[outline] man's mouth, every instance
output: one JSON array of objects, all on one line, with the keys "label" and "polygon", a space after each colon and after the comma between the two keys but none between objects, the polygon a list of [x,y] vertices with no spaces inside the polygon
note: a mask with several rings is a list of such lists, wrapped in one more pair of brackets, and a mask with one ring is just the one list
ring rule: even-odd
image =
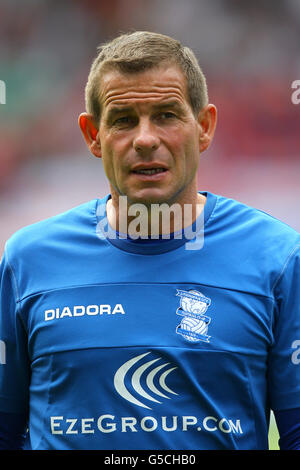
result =
[{"label": "man's mouth", "polygon": [[134,170],[133,172],[137,174],[152,175],[160,173],[167,171],[165,168],[150,168],[148,169],[144,169]]}]

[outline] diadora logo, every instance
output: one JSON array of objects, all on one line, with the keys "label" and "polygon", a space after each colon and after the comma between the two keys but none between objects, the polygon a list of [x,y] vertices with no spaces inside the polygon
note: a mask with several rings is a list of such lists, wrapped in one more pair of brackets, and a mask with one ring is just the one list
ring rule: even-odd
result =
[{"label": "diadora logo", "polygon": [[76,305],[71,307],[67,306],[54,308],[46,310],[45,309],[44,316],[45,321],[49,321],[57,319],[61,319],[67,317],[81,317],[85,315],[89,316],[104,315],[111,315],[120,314],[124,315],[125,311],[122,304],[114,304],[116,305],[105,304],[95,305],[90,305],[86,306],[80,305]]},{"label": "diadora logo", "polygon": [[[169,399],[171,397],[165,394],[179,395],[169,388],[165,382],[168,375],[178,367],[173,367],[165,368],[171,364],[169,363],[163,363],[153,368],[152,366],[162,359],[160,358],[154,359],[146,362],[142,360],[151,353],[146,351],[146,353],[133,357],[119,367],[114,376],[114,386],[117,392],[126,400],[138,406],[149,409],[153,409],[145,403],[145,400],[157,403],[162,403],[157,398]],[[143,387],[147,387],[147,390],[154,394],[155,398],[146,391]]]},{"label": "diadora logo", "polygon": [[208,326],[211,322],[211,318],[204,314],[207,310],[211,303],[210,299],[206,297],[201,293],[195,290],[186,291],[177,289],[177,293],[176,295],[180,297],[180,306],[175,313],[183,317],[180,324],[176,327],[176,333],[181,334],[188,342],[198,342],[200,341],[209,342],[210,338],[207,334]]}]

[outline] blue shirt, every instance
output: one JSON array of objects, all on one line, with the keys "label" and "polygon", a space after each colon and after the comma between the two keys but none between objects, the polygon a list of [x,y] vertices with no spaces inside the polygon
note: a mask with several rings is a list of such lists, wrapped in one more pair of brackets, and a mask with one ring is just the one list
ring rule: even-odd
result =
[{"label": "blue shirt", "polygon": [[203,222],[193,241],[184,237],[158,241],[129,240],[105,231],[105,205],[109,196],[82,205],[64,213],[20,230],[8,240],[1,265],[1,313],[0,334],[2,349],[2,363],[0,367],[0,412],[28,414],[30,445],[35,449],[268,449],[269,410],[300,408],[300,372],[298,356],[300,335],[299,262],[300,235],[285,224],[264,213],[232,200],[204,192],[207,197]]}]

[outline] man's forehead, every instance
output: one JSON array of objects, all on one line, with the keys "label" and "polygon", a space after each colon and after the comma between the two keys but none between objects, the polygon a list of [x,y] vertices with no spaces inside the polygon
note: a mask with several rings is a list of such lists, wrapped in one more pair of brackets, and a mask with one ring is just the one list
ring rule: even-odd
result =
[{"label": "man's forehead", "polygon": [[169,100],[181,102],[188,101],[186,79],[183,73],[178,66],[172,65],[166,66],[154,67],[145,71],[134,73],[124,73],[114,69],[105,72],[101,78],[100,102],[104,108],[110,107],[114,105],[120,105],[137,101],[160,101]]}]

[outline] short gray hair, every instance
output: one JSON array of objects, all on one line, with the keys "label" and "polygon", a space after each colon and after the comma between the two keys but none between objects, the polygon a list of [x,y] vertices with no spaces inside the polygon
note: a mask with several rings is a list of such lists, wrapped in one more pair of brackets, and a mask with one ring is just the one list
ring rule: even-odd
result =
[{"label": "short gray hair", "polygon": [[116,69],[123,73],[137,73],[158,66],[164,62],[173,63],[179,66],[186,78],[187,84],[187,89],[191,107],[196,116],[202,108],[208,104],[208,95],[206,81],[205,77],[193,52],[190,48],[184,46],[178,41],[168,36],[158,33],[143,31],[136,31],[123,34],[108,42],[98,47],[98,54],[92,64],[85,90],[85,101],[87,113],[91,114],[98,126],[101,116],[101,104],[100,100],[101,88],[101,78],[108,69]]}]

